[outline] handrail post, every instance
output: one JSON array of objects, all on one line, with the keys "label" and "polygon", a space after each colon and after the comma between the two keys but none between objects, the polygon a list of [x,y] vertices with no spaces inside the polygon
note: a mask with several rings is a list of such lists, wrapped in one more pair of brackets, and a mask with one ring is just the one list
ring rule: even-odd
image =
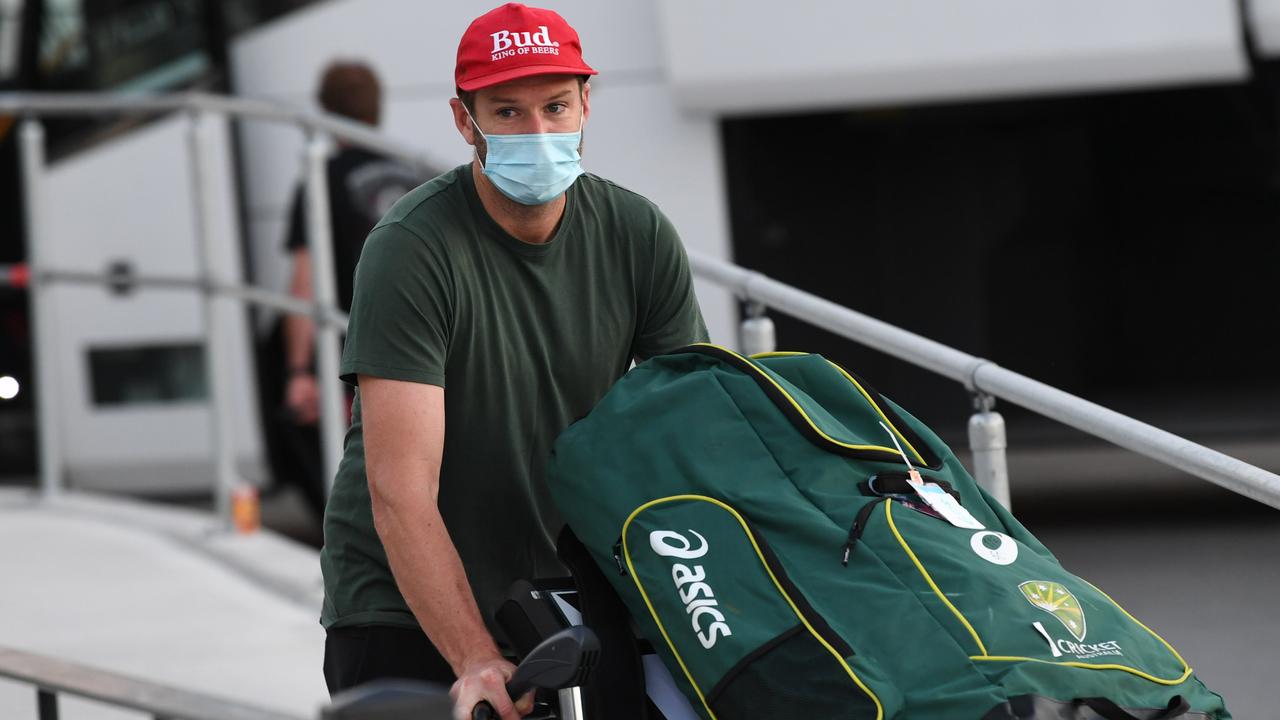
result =
[{"label": "handrail post", "polygon": [[773,320],[766,315],[766,308],[763,304],[755,302],[749,302],[745,311],[746,316],[741,323],[739,333],[739,345],[742,353],[749,356],[760,353],[774,352],[776,348],[776,332]]},{"label": "handrail post", "polygon": [[231,333],[229,314],[235,311],[234,300],[218,294],[217,288],[225,283],[214,240],[214,216],[210,195],[215,180],[214,167],[216,160],[214,149],[215,118],[209,111],[195,111],[189,115],[188,133],[194,216],[193,236],[195,240],[198,271],[202,284],[205,331],[206,375],[208,385],[208,404],[210,411],[210,434],[215,473],[215,511],[229,529],[232,525],[232,494],[239,481],[236,469],[233,438],[232,395],[236,383],[226,352],[227,340]]},{"label": "handrail post", "polygon": [[58,720],[59,714],[58,698],[56,693],[37,686],[37,696],[38,720]]},{"label": "handrail post", "polygon": [[970,417],[968,424],[968,436],[973,459],[973,471],[976,482],[1007,509],[1011,509],[1011,502],[1006,451],[1007,447],[1006,426],[1002,416],[994,411],[995,399],[990,395],[978,392],[974,396],[975,413]]},{"label": "handrail post", "polygon": [[52,499],[61,491],[64,480],[64,467],[61,452],[61,431],[59,398],[57,392],[57,370],[59,361],[54,323],[56,313],[51,283],[47,280],[52,261],[46,228],[46,200],[44,196],[46,173],[44,127],[35,117],[22,120],[19,135],[27,228],[27,250],[31,269],[30,288],[30,310],[34,340],[32,349],[39,437],[40,481],[41,494],[44,499]]},{"label": "handrail post", "polygon": [[[333,308],[337,303],[335,284],[334,255],[328,188],[327,163],[330,152],[330,140],[324,132],[314,129],[309,131],[305,151],[306,185],[306,226],[311,273],[313,303],[320,308]],[[323,483],[326,499],[330,492],[342,454],[342,445],[346,427],[343,391],[339,379],[339,334],[337,329],[322,312],[314,314],[315,359],[320,397],[320,421]]]}]

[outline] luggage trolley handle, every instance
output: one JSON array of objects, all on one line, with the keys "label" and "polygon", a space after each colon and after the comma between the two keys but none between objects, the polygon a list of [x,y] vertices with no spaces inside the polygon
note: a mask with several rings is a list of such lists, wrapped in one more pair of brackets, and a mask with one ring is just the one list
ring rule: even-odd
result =
[{"label": "luggage trolley handle", "polygon": [[[584,684],[599,655],[599,642],[593,631],[584,626],[574,626],[563,630],[549,637],[532,650],[521,662],[506,687],[507,693],[513,700],[535,688],[557,690]],[[495,720],[497,716],[491,705],[486,701],[480,701],[472,711],[472,720]]]},{"label": "luggage trolley handle", "polygon": [[[472,720],[497,720],[498,715],[489,702],[482,701],[475,706],[472,712]],[[516,683],[514,676],[512,681],[506,684],[506,691],[513,702],[519,698],[535,686],[528,683]]]}]

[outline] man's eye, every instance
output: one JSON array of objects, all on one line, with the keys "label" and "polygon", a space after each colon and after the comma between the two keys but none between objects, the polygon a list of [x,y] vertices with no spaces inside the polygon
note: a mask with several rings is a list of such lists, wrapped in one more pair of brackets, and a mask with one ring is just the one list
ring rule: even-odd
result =
[{"label": "man's eye", "polygon": [[567,106],[563,103],[551,103],[547,108],[548,111],[552,113],[559,113],[563,112],[567,110]]},{"label": "man's eye", "polygon": [[513,108],[502,108],[497,111],[497,115],[502,118],[510,118],[515,116],[516,112]]}]

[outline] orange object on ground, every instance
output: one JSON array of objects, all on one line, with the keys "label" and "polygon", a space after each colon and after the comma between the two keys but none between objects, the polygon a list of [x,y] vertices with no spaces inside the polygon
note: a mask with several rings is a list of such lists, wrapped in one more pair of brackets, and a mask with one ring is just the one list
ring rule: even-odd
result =
[{"label": "orange object on ground", "polygon": [[260,502],[257,488],[247,484],[240,484],[232,492],[232,516],[233,524],[239,533],[250,533],[259,529],[261,523]]}]

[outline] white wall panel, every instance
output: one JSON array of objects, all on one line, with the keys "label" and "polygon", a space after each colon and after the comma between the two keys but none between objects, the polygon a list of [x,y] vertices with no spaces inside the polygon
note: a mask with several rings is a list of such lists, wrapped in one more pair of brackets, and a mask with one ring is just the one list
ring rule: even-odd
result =
[{"label": "white wall panel", "polygon": [[665,44],[664,65],[683,107],[722,113],[754,113],[877,104],[1005,97],[1014,95],[1076,92],[1237,79],[1248,73],[1237,6],[1233,0],[994,0],[915,0],[830,2],[826,0],[797,0],[783,4],[714,0],[657,0]]}]

